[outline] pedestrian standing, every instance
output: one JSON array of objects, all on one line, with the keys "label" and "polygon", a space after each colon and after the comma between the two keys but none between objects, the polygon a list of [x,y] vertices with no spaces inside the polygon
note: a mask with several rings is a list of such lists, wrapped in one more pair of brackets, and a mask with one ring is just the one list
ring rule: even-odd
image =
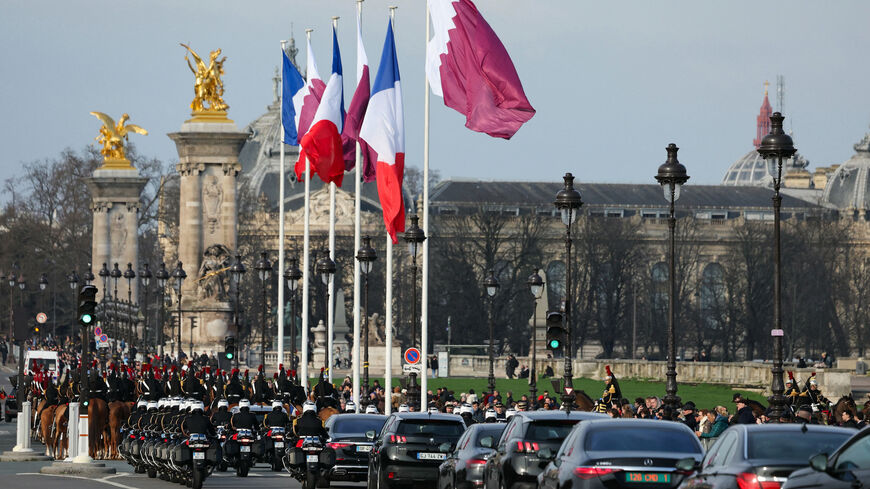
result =
[{"label": "pedestrian standing", "polygon": [[432,372],[432,377],[437,379],[438,375],[438,367],[439,369],[438,359],[436,355],[433,355],[431,358],[430,364]]},{"label": "pedestrian standing", "polygon": [[8,351],[8,347],[5,338],[1,338],[3,339],[0,339],[0,355],[2,355],[2,359],[3,365],[6,365],[7,361]]}]

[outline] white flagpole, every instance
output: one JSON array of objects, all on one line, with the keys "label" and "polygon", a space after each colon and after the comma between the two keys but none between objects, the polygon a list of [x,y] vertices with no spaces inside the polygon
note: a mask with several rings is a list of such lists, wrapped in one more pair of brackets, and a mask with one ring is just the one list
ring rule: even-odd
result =
[{"label": "white flagpole", "polygon": [[[361,331],[360,290],[360,262],[354,258],[354,282],[353,315],[354,319],[353,332],[353,342],[352,363],[353,361],[352,398],[356,406],[356,413],[360,411],[360,337]],[[361,163],[361,148],[357,142],[355,156],[355,211],[354,234],[354,255],[360,249],[361,243]],[[357,0],[358,14],[358,31],[361,27],[362,0]],[[361,73],[357,73],[357,83],[360,84]]]},{"label": "white flagpole", "polygon": [[[334,379],[333,375],[334,361],[334,332],[335,310],[335,274],[329,277],[328,290],[327,319],[327,351],[328,367],[327,369],[329,382],[332,383]],[[329,236],[329,251],[330,259],[335,262],[335,216],[336,194],[336,186],[332,181],[329,185],[330,203]],[[337,22],[340,17],[332,17],[333,23],[333,28],[337,31]]]},{"label": "white flagpole", "polygon": [[392,383],[392,355],[391,357],[393,337],[392,333],[393,313],[393,281],[392,277],[393,265],[393,242],[388,232],[386,238],[386,270],[385,274],[386,286],[385,315],[386,313],[385,328],[385,379],[384,383],[385,395],[385,415],[390,415],[391,411]]},{"label": "white flagpole", "polygon": [[[308,391],[309,376],[308,371],[308,363],[309,315],[309,292],[310,270],[309,242],[310,240],[310,212],[309,208],[310,198],[310,177],[311,175],[309,158],[305,157],[305,179],[304,184],[305,188],[304,209],[303,258],[303,294],[302,317],[302,348],[300,363],[301,369],[300,382],[303,387]],[[312,29],[306,29],[306,35],[309,43]],[[311,76],[307,72],[305,76]]]},{"label": "white flagpole", "polygon": [[[280,157],[279,170],[279,205],[278,268],[277,274],[278,282],[278,293],[277,326],[278,330],[276,368],[283,362],[284,354],[284,286],[283,277],[285,256],[284,251],[285,229],[284,230],[285,168],[285,156],[283,118],[283,67],[282,69],[282,88],[279,92],[279,119],[280,123],[279,134]],[[282,58],[286,47],[286,41],[281,41]]]},{"label": "white flagpole", "polygon": [[[421,402],[420,411],[424,412],[427,408],[428,398],[428,375],[427,362],[429,349],[428,344],[428,299],[429,265],[429,244],[431,240],[429,233],[429,133],[430,109],[430,92],[428,79],[424,71],[425,88],[424,107],[423,178],[423,231],[427,238],[423,243],[423,248],[421,306],[421,360],[422,364],[421,387]],[[428,51],[428,44],[430,36],[430,12],[427,4],[426,9],[426,48]]]}]

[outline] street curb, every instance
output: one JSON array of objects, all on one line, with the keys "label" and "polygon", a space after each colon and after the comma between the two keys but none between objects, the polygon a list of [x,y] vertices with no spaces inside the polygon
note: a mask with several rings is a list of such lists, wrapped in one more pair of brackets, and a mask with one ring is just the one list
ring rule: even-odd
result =
[{"label": "street curb", "polygon": [[9,451],[5,451],[0,457],[0,462],[12,462],[35,461],[48,461],[53,459],[37,452],[26,453]]},{"label": "street curb", "polygon": [[51,465],[42,467],[39,473],[51,475],[68,475],[91,476],[103,475],[116,473],[116,469],[112,467],[107,467],[102,463],[88,463],[54,462]]}]

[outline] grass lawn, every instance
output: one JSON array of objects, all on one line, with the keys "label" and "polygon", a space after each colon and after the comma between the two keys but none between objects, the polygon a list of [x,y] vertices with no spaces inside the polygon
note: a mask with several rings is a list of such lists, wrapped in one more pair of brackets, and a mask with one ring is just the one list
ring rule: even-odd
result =
[{"label": "grass lawn", "polygon": [[[735,411],[731,396],[736,392],[740,392],[749,398],[761,401],[766,406],[767,402],[761,394],[737,390],[719,384],[678,384],[678,396],[685,402],[692,400],[699,409],[712,408],[719,404],[725,406],[731,412]],[[453,391],[457,397],[462,393],[473,389],[479,394],[486,390],[487,382],[486,378],[429,378],[428,388],[433,391],[440,387],[445,387]],[[665,396],[665,383],[653,381],[623,379],[619,381],[623,396],[632,401],[637,397],[645,397],[653,395],[661,397]],[[515,400],[528,391],[528,379],[496,379],[496,388],[505,397],[507,391],[512,392]],[[592,399],[600,398],[604,388],[603,381],[575,377],[573,381],[575,388],[585,391]],[[538,394],[541,395],[546,389],[552,395],[554,391],[550,379],[538,379]],[[393,386],[399,386],[399,378],[393,378]],[[372,382],[376,379],[383,385],[383,378],[370,378]],[[312,385],[317,382],[314,378]]]}]

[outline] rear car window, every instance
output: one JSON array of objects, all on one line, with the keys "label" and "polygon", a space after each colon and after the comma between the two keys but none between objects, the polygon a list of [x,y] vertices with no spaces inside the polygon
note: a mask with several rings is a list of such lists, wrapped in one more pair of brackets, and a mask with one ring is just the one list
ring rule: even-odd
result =
[{"label": "rear car window", "polygon": [[403,420],[397,428],[396,434],[410,436],[426,436],[459,438],[464,433],[464,427],[461,423],[448,421],[416,420]]},{"label": "rear car window", "polygon": [[385,422],[385,418],[353,418],[355,419],[336,420],[331,429],[332,436],[355,436],[353,435],[363,436],[368,431],[373,431],[378,434]]},{"label": "rear car window", "polygon": [[529,441],[548,442],[562,441],[570,432],[573,427],[579,420],[565,420],[555,421],[551,420],[543,421],[532,421],[529,425],[524,439]]},{"label": "rear car window", "polygon": [[654,426],[640,426],[622,427],[608,426],[604,428],[593,429],[586,435],[585,446],[586,451],[631,451],[642,450],[651,452],[702,453],[700,446],[693,434],[673,429],[664,429],[668,425],[658,424]]},{"label": "rear car window", "polygon": [[803,432],[784,433],[777,431],[756,431],[748,433],[748,459],[770,459],[805,463],[808,458],[818,453],[832,453],[850,437],[849,433],[840,433],[812,431]]},{"label": "rear car window", "polygon": [[506,425],[502,424],[499,424],[492,428],[480,429],[477,434],[474,444],[477,447],[482,447],[481,442],[482,439],[489,436],[494,440],[498,440]]}]

